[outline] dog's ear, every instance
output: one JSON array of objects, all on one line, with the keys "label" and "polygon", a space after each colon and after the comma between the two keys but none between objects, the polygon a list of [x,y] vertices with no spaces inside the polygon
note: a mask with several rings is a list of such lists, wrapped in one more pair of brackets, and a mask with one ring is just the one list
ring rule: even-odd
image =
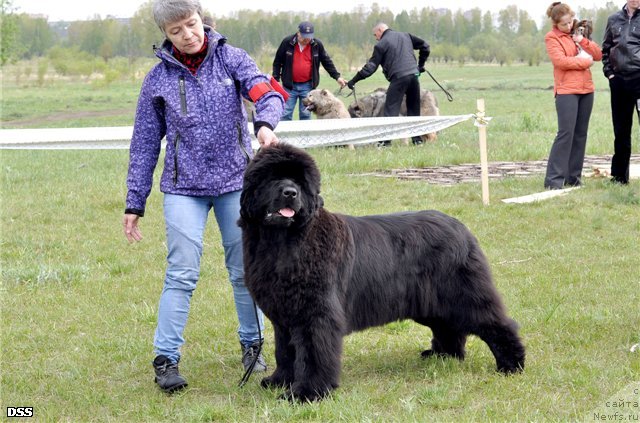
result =
[{"label": "dog's ear", "polygon": [[325,89],[323,89],[322,88],[321,93],[323,96],[327,96],[328,95],[328,91]]},{"label": "dog's ear", "polygon": [[262,157],[260,150],[248,164],[243,177],[243,187],[240,198],[240,218],[238,223],[242,228],[242,224],[250,222],[257,218],[256,214],[259,213],[256,209],[258,202],[256,188],[263,178],[262,174],[264,173],[260,167]]},{"label": "dog's ear", "polygon": [[593,31],[593,22],[590,20],[583,20],[585,29],[583,34],[587,39],[591,40],[593,38],[591,38]]},{"label": "dog's ear", "polygon": [[251,218],[249,214],[249,210],[248,195],[244,189],[241,193],[240,204],[240,218],[237,223],[240,227],[244,227],[244,224],[248,222]]},{"label": "dog's ear", "polygon": [[309,202],[308,207],[307,217],[305,220],[309,219],[313,216],[318,216],[320,211],[324,206],[324,202],[323,198],[320,194],[316,194],[311,197],[309,197],[311,201]]}]

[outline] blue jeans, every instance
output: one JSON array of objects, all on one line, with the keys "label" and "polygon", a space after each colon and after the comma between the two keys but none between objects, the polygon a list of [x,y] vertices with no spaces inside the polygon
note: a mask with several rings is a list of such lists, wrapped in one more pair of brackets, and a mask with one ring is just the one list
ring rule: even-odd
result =
[{"label": "blue jeans", "polygon": [[[241,343],[246,346],[259,340],[258,325],[254,303],[244,283],[243,255],[241,230],[237,224],[240,207],[240,190],[215,197],[199,197],[164,194],[164,213],[166,226],[168,250],[166,275],[158,309],[158,321],[154,341],[156,355],[164,355],[176,363],[180,360],[180,348],[184,342],[183,334],[189,311],[191,298],[199,277],[204,232],[209,212],[213,206],[217,223],[221,234],[225,257],[225,262],[232,288],[239,324],[238,332]],[[262,313],[258,308],[258,318],[261,332],[264,328],[264,319]]]},{"label": "blue jeans", "polygon": [[303,83],[293,83],[293,89],[286,89],[289,95],[289,97],[285,104],[284,111],[281,120],[291,121],[293,118],[293,114],[297,101],[299,105],[299,120],[307,120],[311,119],[311,114],[302,103],[302,99],[306,98],[312,89],[311,81]]}]

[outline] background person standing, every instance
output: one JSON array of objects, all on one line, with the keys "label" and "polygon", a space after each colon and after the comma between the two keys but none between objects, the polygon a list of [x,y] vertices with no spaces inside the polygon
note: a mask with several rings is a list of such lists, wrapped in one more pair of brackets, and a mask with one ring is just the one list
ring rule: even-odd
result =
[{"label": "background person standing", "polygon": [[602,59],[600,46],[578,33],[571,35],[575,14],[566,3],[554,2],[547,8],[547,15],[551,20],[553,29],[545,35],[546,50],[553,65],[554,75],[554,91],[558,123],[558,131],[550,150],[544,182],[544,187],[548,189],[561,189],[565,186],[580,186],[585,153],[589,121],[593,106],[595,89],[590,69],[594,62]]},{"label": "background person standing", "polygon": [[317,87],[320,81],[319,68],[320,64],[341,87],[346,86],[346,81],[340,75],[320,40],[314,37],[314,27],[308,20],[299,24],[297,33],[283,39],[276,53],[273,63],[273,78],[282,84],[289,94],[281,120],[292,120],[297,101],[299,105],[299,120],[307,120],[311,118],[311,113],[306,109],[301,100],[307,97],[309,92]]},{"label": "background person standing", "polygon": [[[397,32],[391,29],[384,23],[378,23],[373,29],[373,34],[377,42],[374,48],[373,54],[369,60],[346,85],[353,90],[357,82],[370,76],[381,66],[386,79],[390,82],[387,93],[384,109],[384,116],[389,117],[399,116],[403,98],[406,94],[407,116],[420,116],[420,92],[419,75],[425,71],[424,65],[430,54],[430,47],[425,41],[409,33]],[[411,138],[414,144],[422,144],[422,140],[418,135]],[[417,61],[413,50],[419,50],[419,55]],[[382,145],[389,145],[391,141],[384,141]]]},{"label": "background person standing", "polygon": [[602,49],[603,72],[609,83],[611,95],[611,102],[612,120],[614,132],[614,153],[611,166],[612,182],[627,184],[629,180],[629,168],[632,145],[631,136],[634,108],[637,110],[640,118],[640,75],[640,0],[627,0],[621,11],[615,13],[608,17]]}]

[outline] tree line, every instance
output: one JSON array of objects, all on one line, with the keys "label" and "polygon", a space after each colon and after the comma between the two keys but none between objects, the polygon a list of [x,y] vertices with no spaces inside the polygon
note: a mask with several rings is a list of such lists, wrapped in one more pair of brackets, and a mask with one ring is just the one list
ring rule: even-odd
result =
[{"label": "tree line", "polygon": [[[366,62],[375,41],[371,35],[371,28],[379,21],[387,23],[395,30],[410,32],[426,40],[431,46],[430,61],[454,62],[463,64],[469,61],[500,64],[523,63],[536,66],[546,59],[543,36],[551,27],[547,19],[540,27],[526,11],[510,6],[496,12],[483,12],[478,8],[465,11],[425,7],[395,14],[374,2],[370,7],[359,6],[348,12],[336,12],[313,15],[304,13],[284,12],[275,13],[261,10],[241,10],[230,16],[217,17],[205,11],[206,16],[217,30],[228,38],[229,42],[248,51],[263,70],[270,71],[274,53],[283,37],[295,33],[301,20],[311,20],[315,25],[317,37],[322,40],[339,69],[352,70]],[[46,18],[28,15],[15,10],[10,0],[0,0],[1,18],[0,61],[2,65],[24,59],[47,58],[58,72],[64,74],[83,73],[106,67],[107,62],[132,63],[141,58],[153,57],[152,46],[161,44],[163,37],[153,21],[150,1],[143,4],[129,20],[96,16],[91,20],[67,22],[48,22]],[[593,39],[601,44],[608,16],[621,7],[609,0],[604,7],[576,10],[578,17],[593,20]]]}]

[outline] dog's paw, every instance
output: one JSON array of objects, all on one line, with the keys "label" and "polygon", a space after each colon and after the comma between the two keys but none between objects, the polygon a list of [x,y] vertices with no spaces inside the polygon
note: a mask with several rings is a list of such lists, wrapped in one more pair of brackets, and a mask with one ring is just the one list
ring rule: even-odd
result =
[{"label": "dog's paw", "polygon": [[297,402],[296,401],[296,400],[290,389],[286,389],[285,392],[278,396],[278,400],[287,401],[291,403]]},{"label": "dog's paw", "polygon": [[525,367],[524,358],[518,361],[516,360],[497,364],[497,371],[502,374],[507,375],[515,374],[523,372]]},{"label": "dog's paw", "polygon": [[426,350],[422,351],[421,356],[424,359],[434,356],[438,356],[440,354],[435,351],[431,349]]},{"label": "dog's paw", "polygon": [[427,349],[429,350],[424,350],[421,354],[421,358],[426,359],[431,357],[448,358],[454,358],[463,361],[465,357],[464,351],[462,352],[442,352],[431,349]]},{"label": "dog's paw", "polygon": [[301,403],[306,402],[313,402],[320,401],[328,395],[330,391],[329,389],[315,389],[304,387],[297,387],[299,388],[289,390],[283,395],[291,402],[297,402]]},{"label": "dog's paw", "polygon": [[437,351],[433,349],[429,349],[422,352],[421,355],[422,358],[425,359],[432,357],[445,358],[450,357],[454,356],[453,355],[443,352]]},{"label": "dog's paw", "polygon": [[516,374],[521,373],[525,370],[524,369],[523,367],[518,366],[516,367],[498,367],[497,370],[500,373],[506,376],[508,375],[512,375]]},{"label": "dog's paw", "polygon": [[289,386],[292,382],[288,381],[286,377],[282,374],[276,371],[270,376],[266,377],[261,380],[261,386],[268,389],[271,388],[280,388]]}]

